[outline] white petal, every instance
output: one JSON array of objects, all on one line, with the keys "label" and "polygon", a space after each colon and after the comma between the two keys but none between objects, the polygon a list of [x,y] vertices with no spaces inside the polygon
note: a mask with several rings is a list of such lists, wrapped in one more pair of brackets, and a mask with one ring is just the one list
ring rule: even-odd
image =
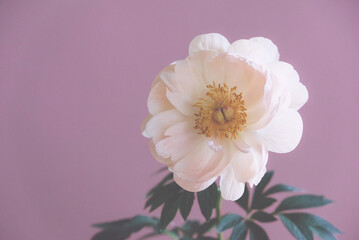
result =
[{"label": "white petal", "polygon": [[200,182],[188,180],[180,177],[176,174],[174,174],[174,181],[180,186],[184,189],[191,192],[196,192],[201,191],[205,189],[211,185],[217,178],[217,177],[207,180],[209,181]]},{"label": "white petal", "polygon": [[165,133],[165,138],[156,144],[156,151],[161,157],[168,158],[170,157],[172,160],[174,162],[182,158],[190,152],[194,150],[201,142],[201,136],[197,134],[194,130],[192,125],[187,122],[181,122],[167,129]]},{"label": "white petal", "polygon": [[242,182],[237,181],[232,167],[230,164],[221,176],[220,180],[220,184],[221,194],[224,199],[234,201],[240,198],[243,194],[245,186],[246,185]]},{"label": "white petal", "polygon": [[235,173],[236,179],[241,182],[246,182],[253,178],[258,172],[259,170],[259,165],[261,158],[260,160],[259,154],[255,152],[255,151],[252,147],[248,153],[244,153],[240,151],[236,151],[233,155],[231,162],[233,168]]},{"label": "white petal", "polygon": [[166,96],[166,86],[163,81],[162,83],[161,76],[162,75],[166,73],[173,73],[174,69],[174,65],[170,65],[161,71],[156,77],[152,85],[152,86],[147,102],[148,107],[150,114],[154,115],[160,112],[168,110],[172,108],[174,108],[173,107],[168,100]]},{"label": "white petal", "polygon": [[273,88],[275,91],[273,97],[282,98],[282,103],[284,102],[285,107],[290,107],[297,110],[303,106],[308,99],[308,92],[304,85],[299,82],[299,76],[296,70],[289,64],[285,62],[275,62],[271,63],[267,66],[273,77]]},{"label": "white petal", "polygon": [[280,153],[284,153],[289,152],[296,148],[300,141],[302,134],[303,128],[303,124],[302,119],[298,112],[294,110],[290,109],[286,109],[279,112],[266,127],[257,131],[258,137],[262,143],[266,145],[269,151]]},{"label": "white petal", "polygon": [[301,82],[297,82],[293,88],[292,87],[291,96],[291,102],[289,107],[294,108],[292,109],[298,110],[307,102],[309,95],[308,97],[308,93],[307,89]]},{"label": "white petal", "polygon": [[228,51],[236,54],[244,58],[259,64],[263,64],[273,62],[279,60],[279,53],[277,48],[275,44],[270,40],[266,38],[260,37],[256,37],[248,40],[246,39],[238,40],[232,43],[228,50]]},{"label": "white petal", "polygon": [[189,55],[190,55],[198,51],[205,50],[212,50],[220,52],[224,52],[229,48],[230,44],[227,39],[223,36],[217,33],[211,33],[209,34],[205,34],[197,36],[191,41],[189,48]]},{"label": "white petal", "polygon": [[146,126],[148,122],[152,117],[152,116],[150,113],[143,121],[141,124],[141,129],[143,136],[149,138],[150,136],[149,137],[145,131]]},{"label": "white petal", "polygon": [[172,163],[172,160],[169,158],[164,158],[158,155],[156,151],[155,146],[153,139],[150,139],[149,144],[150,151],[153,156],[158,162],[168,165]]},{"label": "white petal", "polygon": [[214,177],[219,176],[221,172],[226,168],[231,158],[224,154],[226,153],[225,149],[218,151],[214,151],[208,146],[207,142],[204,142],[203,145],[200,145],[186,156],[182,159],[175,163],[173,167],[173,172],[177,174],[183,178],[190,179],[198,181],[205,181]]},{"label": "white petal", "polygon": [[143,133],[145,136],[150,137],[155,137],[162,134],[166,131],[166,129],[175,124],[184,121],[186,121],[186,119],[181,113],[176,110],[168,110],[155,115],[147,122],[145,129]]}]

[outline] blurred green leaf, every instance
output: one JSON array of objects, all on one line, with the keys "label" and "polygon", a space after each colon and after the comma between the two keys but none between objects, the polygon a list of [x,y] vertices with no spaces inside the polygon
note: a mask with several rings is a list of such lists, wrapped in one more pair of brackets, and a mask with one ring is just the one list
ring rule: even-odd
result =
[{"label": "blurred green leaf", "polygon": [[247,225],[249,229],[250,233],[250,240],[269,240],[268,236],[262,227],[253,222],[249,221],[248,223],[247,221]]},{"label": "blurred green leaf", "polygon": [[230,240],[245,240],[246,238],[247,233],[248,229],[246,224],[247,223],[243,221],[234,227],[234,228],[230,237]]},{"label": "blurred green leaf", "polygon": [[312,232],[316,234],[319,237],[324,240],[336,240],[335,236],[329,231],[323,228],[319,227],[309,227]]},{"label": "blurred green leaf", "polygon": [[206,189],[197,193],[198,201],[202,215],[204,216],[207,221],[211,218],[212,212],[214,208],[216,208],[217,201],[218,197],[218,189],[216,183],[214,182],[213,184]]},{"label": "blurred green leaf", "polygon": [[171,180],[173,180],[173,173],[170,173],[164,177],[160,182],[151,189],[150,190],[146,195],[147,197],[153,194],[158,188],[162,186],[166,183]]},{"label": "blurred green leaf", "polygon": [[255,202],[254,200],[252,204],[252,209],[264,209],[270,206],[277,201],[276,199],[262,196],[263,197],[258,197]]},{"label": "blurred green leaf", "polygon": [[248,202],[249,204],[249,191],[247,185],[245,185],[245,187],[243,195],[236,201],[234,201],[248,213],[249,209]]},{"label": "blurred green leaf", "polygon": [[178,199],[172,199],[168,201],[167,200],[163,207],[161,213],[159,226],[161,230],[162,230],[166,229],[167,225],[173,220],[176,215],[177,211],[179,207],[179,203]]},{"label": "blurred green leaf", "polygon": [[200,227],[200,222],[198,221],[194,221],[191,220],[187,221],[182,225],[181,230],[185,236],[187,236],[191,237],[198,231]]},{"label": "blurred green leaf", "polygon": [[194,193],[186,191],[185,191],[181,193],[180,202],[180,212],[184,220],[186,221],[189,214],[192,208],[194,201]]},{"label": "blurred green leaf", "polygon": [[252,219],[262,222],[273,222],[277,220],[274,216],[265,212],[259,211],[257,212],[256,212],[251,216],[251,220]]},{"label": "blurred green leaf", "polygon": [[317,207],[326,205],[330,203],[332,203],[332,201],[328,199],[326,199],[322,196],[310,195],[295,195],[297,196],[292,196],[287,198],[282,201],[276,209],[275,212],[281,212],[286,210],[299,209]]},{"label": "blurred green leaf", "polygon": [[283,192],[298,192],[302,190],[298,189],[298,188],[283,184],[278,184],[269,188],[263,195],[268,195]]},{"label": "blurred green leaf", "polygon": [[243,219],[244,218],[236,214],[229,214],[224,216],[223,216],[219,223],[217,227],[217,231],[220,232],[222,232],[230,228],[232,228],[236,225],[240,223]]},{"label": "blurred green leaf", "polygon": [[200,237],[201,236],[208,232],[217,224],[217,219],[215,218],[210,219],[212,220],[207,221],[199,226],[198,231],[197,229],[197,233]]},{"label": "blurred green leaf", "polygon": [[300,224],[289,217],[288,216],[287,214],[279,214],[279,216],[282,222],[292,235],[298,240],[313,240],[313,235],[309,228],[304,225]]}]

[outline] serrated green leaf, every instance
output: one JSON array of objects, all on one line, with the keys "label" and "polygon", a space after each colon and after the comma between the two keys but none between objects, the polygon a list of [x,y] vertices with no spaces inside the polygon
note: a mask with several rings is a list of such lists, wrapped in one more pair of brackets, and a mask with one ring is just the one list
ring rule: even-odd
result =
[{"label": "serrated green leaf", "polygon": [[247,212],[248,212],[249,208],[248,204],[249,200],[249,191],[247,185],[245,185],[245,187],[243,195],[236,201],[235,202]]},{"label": "serrated green leaf", "polygon": [[256,220],[260,222],[273,222],[277,220],[274,216],[265,212],[259,211],[260,212],[255,212],[251,217],[251,219]]},{"label": "serrated green leaf", "polygon": [[234,227],[234,228],[230,237],[230,240],[245,240],[246,238],[247,233],[248,229],[246,224],[247,223],[243,221]]},{"label": "serrated green leaf", "polygon": [[165,230],[168,225],[174,218],[176,215],[177,211],[179,207],[179,202],[175,199],[171,199],[165,203],[162,209],[160,219],[159,226],[161,230]]},{"label": "serrated green leaf", "polygon": [[320,227],[309,227],[311,230],[313,232],[319,237],[324,240],[336,240],[336,238],[332,233],[325,229]]},{"label": "serrated green leaf", "polygon": [[218,191],[216,183],[214,182],[213,184],[206,189],[197,193],[198,202],[199,204],[202,215],[204,216],[207,221],[211,218],[212,212],[214,208],[216,208],[217,201],[218,197]]},{"label": "serrated green leaf", "polygon": [[297,196],[292,196],[285,199],[284,199],[276,209],[275,212],[281,212],[286,210],[299,209],[316,207],[323,206],[332,202],[331,200],[327,199],[326,200],[323,196],[309,195],[295,195]]},{"label": "serrated green leaf", "polygon": [[194,193],[186,191],[185,191],[181,193],[180,202],[180,212],[184,220],[186,221],[189,214],[192,208],[194,201]]},{"label": "serrated green leaf", "polygon": [[216,218],[212,218],[212,219],[206,222],[199,226],[198,231],[197,229],[197,233],[200,237],[201,236],[208,232],[217,224],[217,220]]},{"label": "serrated green leaf", "polygon": [[217,231],[220,232],[222,232],[230,228],[232,228],[236,225],[240,223],[243,219],[244,218],[236,214],[229,214],[224,216],[223,216],[219,223],[217,227]]},{"label": "serrated green leaf", "polygon": [[253,200],[252,205],[252,209],[264,209],[270,206],[277,201],[277,200],[273,198],[266,197],[262,196],[264,197],[260,197],[255,200]]},{"label": "serrated green leaf", "polygon": [[323,228],[332,233],[342,234],[340,233],[342,232],[330,223],[322,218],[318,216],[306,213],[288,213],[284,215],[293,221],[297,222],[308,227],[316,227]]},{"label": "serrated green leaf", "polygon": [[269,188],[263,195],[268,195],[283,192],[297,192],[301,191],[301,190],[292,186],[287,185],[283,184],[278,184]]},{"label": "serrated green leaf", "polygon": [[250,240],[269,240],[268,236],[262,227],[253,222],[247,222],[247,225],[249,229],[250,233]]},{"label": "serrated green leaf", "polygon": [[287,216],[287,214],[279,214],[280,218],[282,222],[292,235],[298,240],[313,240],[313,235],[309,228],[304,225],[298,224],[299,223],[292,220],[292,219]]}]

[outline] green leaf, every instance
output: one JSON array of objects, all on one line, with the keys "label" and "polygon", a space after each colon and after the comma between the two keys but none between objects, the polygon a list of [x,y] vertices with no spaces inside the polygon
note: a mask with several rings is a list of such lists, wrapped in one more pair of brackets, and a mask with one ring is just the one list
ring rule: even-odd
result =
[{"label": "green leaf", "polygon": [[268,184],[273,176],[274,172],[272,171],[268,171],[263,177],[261,181],[255,188],[253,195],[252,204],[251,209],[261,209],[266,208],[262,206],[268,204],[269,204],[268,206],[272,204],[275,202],[269,203],[272,200],[263,200],[265,197],[262,193],[265,188]]},{"label": "green leaf", "polygon": [[110,240],[115,239],[119,240],[126,239],[133,233],[140,231],[142,228],[150,226],[153,227],[157,226],[159,220],[142,215],[138,215],[130,219],[125,219],[117,221],[110,222],[98,224],[95,225],[98,227],[105,229],[105,230],[96,234],[92,239],[95,240]]},{"label": "green leaf", "polygon": [[324,240],[336,240],[336,239],[333,234],[329,231],[323,228],[319,227],[309,227],[312,231],[313,232],[319,237]]},{"label": "green leaf", "polygon": [[236,201],[237,204],[241,207],[248,213],[249,209],[248,203],[249,201],[249,193],[247,185],[245,185],[244,193],[243,194],[241,198]]},{"label": "green leaf", "polygon": [[212,219],[206,222],[199,226],[198,231],[197,229],[197,233],[200,237],[201,236],[208,232],[217,224],[217,220],[216,218],[212,218]]},{"label": "green leaf", "polygon": [[230,240],[245,240],[247,233],[248,229],[246,224],[247,223],[243,221],[234,227],[234,228],[230,237]]},{"label": "green leaf", "polygon": [[189,214],[192,208],[194,200],[194,193],[186,191],[185,190],[182,194],[181,192],[180,205],[180,212],[184,220],[186,221]]},{"label": "green leaf", "polygon": [[165,230],[168,225],[174,218],[176,215],[177,211],[179,207],[179,202],[175,199],[171,199],[171,200],[166,202],[163,207],[161,213],[159,226],[161,230]]},{"label": "green leaf", "polygon": [[326,199],[322,196],[310,195],[295,195],[297,196],[292,196],[285,199],[284,199],[276,209],[275,212],[279,212],[287,210],[298,209],[309,208],[322,206],[327,204],[332,203],[332,201],[328,199]]},{"label": "green leaf", "polygon": [[198,237],[197,240],[217,240],[219,239],[211,237],[205,236],[200,236],[202,237]]},{"label": "green leaf", "polygon": [[297,222],[308,227],[312,227],[316,228],[317,227],[319,228],[323,228],[332,233],[336,233],[341,234],[341,231],[334,226],[330,223],[322,218],[318,216],[306,213],[289,213],[285,214],[282,215],[284,215],[288,218],[289,218],[293,221]]},{"label": "green leaf", "polygon": [[262,196],[263,197],[257,197],[255,202],[253,199],[252,205],[252,209],[264,209],[270,206],[277,201],[276,199]]},{"label": "green leaf", "polygon": [[158,184],[151,189],[150,190],[146,195],[147,196],[148,196],[154,193],[158,188],[162,186],[166,183],[171,180],[173,180],[173,173],[169,173],[171,174],[166,175]]},{"label": "green leaf", "polygon": [[181,228],[181,230],[185,236],[187,236],[191,237],[198,231],[200,226],[200,222],[198,221],[194,221],[188,220],[190,221],[186,221]]},{"label": "green leaf", "polygon": [[198,201],[202,215],[204,216],[207,221],[211,218],[212,212],[213,209],[216,208],[217,201],[218,197],[218,191],[216,183],[214,182],[213,184],[206,189],[197,193]]},{"label": "green leaf", "polygon": [[117,239],[117,232],[112,230],[105,230],[103,231],[102,231],[94,235],[91,239],[92,240],[112,240]]},{"label": "green leaf", "polygon": [[305,226],[294,221],[285,214],[279,214],[279,216],[282,222],[292,235],[298,240],[313,240],[313,235],[311,231]]},{"label": "green leaf", "polygon": [[169,183],[169,184],[159,187],[146,202],[145,208],[151,206],[150,211],[151,212],[153,211],[166,202],[173,198],[178,197],[178,194],[182,191],[183,191],[181,187],[180,187],[174,182]]},{"label": "green leaf", "polygon": [[229,214],[224,216],[223,216],[219,223],[217,227],[217,231],[220,232],[222,232],[230,228],[232,228],[243,220],[243,217],[240,216],[236,214]]},{"label": "green leaf", "polygon": [[272,178],[274,173],[274,171],[268,171],[263,177],[259,184],[255,187],[255,194],[257,191],[257,194],[262,193],[264,189],[268,184]]},{"label": "green leaf", "polygon": [[97,228],[106,229],[117,228],[121,227],[125,224],[131,221],[131,218],[126,218],[128,219],[123,219],[115,221],[101,223],[93,224],[92,226]]},{"label": "green leaf", "polygon": [[288,185],[282,184],[279,184],[275,185],[269,188],[264,194],[264,195],[268,195],[282,192],[297,192],[302,191],[299,189]]},{"label": "green leaf", "polygon": [[277,220],[274,216],[265,212],[259,211],[253,214],[251,218],[258,221],[263,222],[273,222]]},{"label": "green leaf", "polygon": [[269,240],[268,236],[262,227],[261,227],[255,223],[250,221],[246,223],[249,229],[250,233],[250,240]]}]

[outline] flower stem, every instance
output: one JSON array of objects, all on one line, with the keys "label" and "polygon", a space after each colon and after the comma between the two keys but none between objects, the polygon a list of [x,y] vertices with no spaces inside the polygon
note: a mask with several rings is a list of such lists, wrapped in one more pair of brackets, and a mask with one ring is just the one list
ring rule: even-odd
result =
[{"label": "flower stem", "polygon": [[[218,198],[216,207],[216,211],[217,225],[218,225],[221,219],[221,207],[222,199],[220,189],[218,192]],[[223,240],[223,238],[222,233],[218,232],[218,240]]]}]

